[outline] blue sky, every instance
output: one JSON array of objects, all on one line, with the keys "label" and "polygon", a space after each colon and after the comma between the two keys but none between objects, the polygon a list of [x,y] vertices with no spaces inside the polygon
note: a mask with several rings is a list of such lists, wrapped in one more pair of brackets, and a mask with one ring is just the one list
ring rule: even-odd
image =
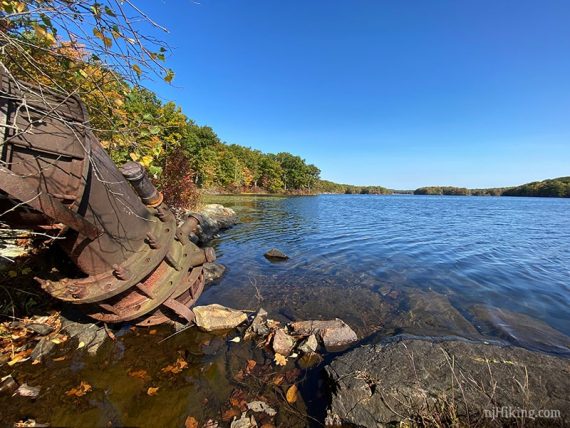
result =
[{"label": "blue sky", "polygon": [[322,178],[344,183],[385,186],[400,189],[431,185],[452,185],[472,187],[505,186],[570,174],[570,1],[509,1],[463,0],[403,1],[359,0],[330,1],[145,0],[136,3],[171,32],[162,36],[174,50],[167,64],[177,72],[172,87],[157,82],[150,85],[165,100],[175,100],[197,123],[212,126],[222,140],[270,152],[289,151],[322,168]]}]

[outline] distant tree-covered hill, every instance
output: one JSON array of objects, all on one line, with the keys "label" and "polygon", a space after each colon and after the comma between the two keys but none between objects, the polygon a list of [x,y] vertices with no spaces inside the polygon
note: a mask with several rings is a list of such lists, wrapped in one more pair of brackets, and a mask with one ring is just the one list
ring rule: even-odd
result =
[{"label": "distant tree-covered hill", "polygon": [[570,177],[561,177],[558,178],[529,183],[514,187],[505,188],[469,189],[460,187],[444,186],[434,186],[418,188],[413,193],[417,195],[446,195],[469,196],[517,196],[540,197],[570,197]]}]

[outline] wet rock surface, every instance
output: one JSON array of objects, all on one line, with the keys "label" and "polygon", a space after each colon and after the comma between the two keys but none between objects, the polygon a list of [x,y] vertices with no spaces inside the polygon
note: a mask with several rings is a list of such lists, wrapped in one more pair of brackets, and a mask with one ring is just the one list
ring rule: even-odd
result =
[{"label": "wet rock surface", "polygon": [[194,307],[192,310],[196,316],[195,321],[196,324],[201,330],[209,332],[215,331],[232,329],[236,327],[247,320],[247,316],[244,312],[222,306],[218,304],[213,304],[211,305]]},{"label": "wet rock surface", "polygon": [[269,260],[286,260],[290,258],[286,255],[286,254],[279,250],[274,248],[268,251],[263,256]]},{"label": "wet rock surface", "polygon": [[296,343],[293,337],[292,337],[282,328],[277,329],[273,338],[273,345],[272,345],[274,352],[278,353],[284,356],[289,356],[295,346]]},{"label": "wet rock surface", "polygon": [[[544,409],[555,409],[560,411],[562,419],[547,419],[534,421],[545,426],[562,425],[570,416],[570,360],[517,348],[456,340],[436,341],[403,338],[386,344],[371,345],[358,348],[336,359],[326,367],[326,373],[332,385],[332,397],[326,424],[333,425],[352,424],[356,426],[375,427],[411,419],[418,420],[429,425],[439,421],[444,425],[456,417],[469,425],[493,420],[485,419],[485,412],[503,408],[535,410]],[[519,422],[521,420],[501,420],[499,415],[497,424]]]}]

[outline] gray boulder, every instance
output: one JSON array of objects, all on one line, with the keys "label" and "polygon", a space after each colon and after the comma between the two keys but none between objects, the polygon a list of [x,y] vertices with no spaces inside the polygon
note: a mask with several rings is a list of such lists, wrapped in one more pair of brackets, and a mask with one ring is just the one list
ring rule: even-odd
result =
[{"label": "gray boulder", "polygon": [[536,420],[545,426],[562,425],[570,416],[570,360],[517,348],[455,340],[435,342],[417,339],[406,339],[386,344],[360,347],[334,360],[326,369],[333,391],[327,418],[327,424],[350,424],[366,427],[374,427],[396,424],[407,419],[419,420],[425,425],[443,426],[453,423],[456,417],[466,425],[489,425],[495,416],[497,426],[506,423],[524,423],[520,420],[502,419],[504,409],[523,409],[536,411],[542,409],[556,409],[561,414],[559,418]]},{"label": "gray boulder", "polygon": [[220,204],[207,204],[198,211],[188,213],[199,219],[200,223],[196,232],[197,242],[201,244],[205,244],[215,238],[217,234],[221,231],[229,228],[236,224],[238,220],[235,211]]}]

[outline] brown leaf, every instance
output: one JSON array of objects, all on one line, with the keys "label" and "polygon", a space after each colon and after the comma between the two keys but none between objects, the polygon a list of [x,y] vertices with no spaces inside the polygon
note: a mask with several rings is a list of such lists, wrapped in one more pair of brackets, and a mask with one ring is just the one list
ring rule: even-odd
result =
[{"label": "brown leaf", "polygon": [[63,361],[66,359],[66,356],[60,356],[62,357],[54,358],[52,361],[56,362]]},{"label": "brown leaf", "polygon": [[136,370],[130,369],[127,374],[131,377],[140,379],[145,380],[149,378],[147,371],[143,369]]},{"label": "brown leaf", "polygon": [[155,335],[157,332],[157,330],[155,329],[153,329],[149,331],[150,336],[151,335]]},{"label": "brown leaf", "polygon": [[247,362],[246,369],[246,373],[249,374],[250,374],[253,369],[256,365],[258,363],[254,360],[248,360]]},{"label": "brown leaf", "polygon": [[296,402],[297,400],[298,393],[298,389],[296,385],[292,385],[287,391],[286,396],[287,402],[291,404]]},{"label": "brown leaf", "polygon": [[181,372],[184,369],[188,367],[188,363],[181,357],[179,357],[174,364],[168,365],[160,370],[164,373],[170,373],[177,374]]},{"label": "brown leaf", "polygon": [[65,393],[67,396],[74,397],[80,397],[85,395],[92,390],[92,386],[86,382],[82,381],[81,381],[79,386],[71,389]]},{"label": "brown leaf", "polygon": [[147,395],[150,396],[155,396],[157,393],[159,389],[159,387],[149,387],[147,390]]},{"label": "brown leaf", "polygon": [[239,416],[241,414],[240,410],[234,407],[231,408],[223,412],[221,417],[223,421],[227,421],[231,420],[235,417]]},{"label": "brown leaf", "polygon": [[274,378],[273,383],[275,385],[281,385],[283,383],[284,377],[283,375],[278,375]]},{"label": "brown leaf", "polygon": [[185,428],[198,428],[198,422],[194,417],[190,416],[188,416],[185,421]]}]

